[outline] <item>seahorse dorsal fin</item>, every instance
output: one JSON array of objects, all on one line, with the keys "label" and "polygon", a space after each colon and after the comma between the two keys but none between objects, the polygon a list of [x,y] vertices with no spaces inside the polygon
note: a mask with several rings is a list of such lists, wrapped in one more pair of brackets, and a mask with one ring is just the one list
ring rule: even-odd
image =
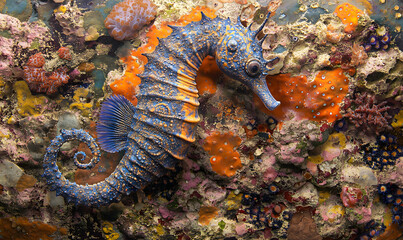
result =
[{"label": "seahorse dorsal fin", "polygon": [[135,109],[131,102],[123,96],[119,95],[114,95],[102,104],[99,120],[97,127],[97,135],[98,141],[102,149],[108,152],[117,152],[126,148],[127,146],[127,137]]}]

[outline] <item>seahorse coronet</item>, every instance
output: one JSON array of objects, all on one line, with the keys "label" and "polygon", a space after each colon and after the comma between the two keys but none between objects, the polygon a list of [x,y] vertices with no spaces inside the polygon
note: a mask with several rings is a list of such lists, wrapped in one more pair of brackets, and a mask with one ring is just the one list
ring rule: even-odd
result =
[{"label": "seahorse coronet", "polygon": [[232,24],[230,19],[210,18],[201,12],[201,20],[182,27],[168,25],[173,31],[167,38],[158,38],[159,42],[154,51],[143,55],[147,57],[148,61],[142,73],[137,76],[141,78],[140,90],[137,94],[138,102],[136,106],[122,96],[113,96],[103,103],[97,128],[98,141],[102,149],[109,152],[125,151],[125,154],[112,174],[103,181],[92,185],[79,185],[64,178],[56,165],[57,155],[63,142],[76,139],[86,143],[96,158],[86,165],[76,158],[83,153],[76,153],[74,160],[76,165],[81,168],[91,168],[99,161],[100,151],[94,139],[83,130],[62,130],[60,135],[55,138],[47,149],[44,159],[44,175],[51,190],[56,190],[56,194],[65,197],[67,201],[79,205],[96,206],[109,204],[120,200],[121,196],[143,188],[150,182],[163,175],[167,169],[172,169],[178,160],[185,158],[188,144],[195,141],[195,128],[200,118],[198,114],[199,102],[195,79],[198,70],[204,58],[208,55],[215,57],[217,64],[223,73],[251,88],[261,99],[268,109],[274,109],[279,103],[272,96],[266,84],[267,64],[272,61],[263,59],[261,44],[263,40],[256,38],[271,14],[257,30],[251,31],[251,25],[245,28],[241,23],[239,17],[237,24]]}]

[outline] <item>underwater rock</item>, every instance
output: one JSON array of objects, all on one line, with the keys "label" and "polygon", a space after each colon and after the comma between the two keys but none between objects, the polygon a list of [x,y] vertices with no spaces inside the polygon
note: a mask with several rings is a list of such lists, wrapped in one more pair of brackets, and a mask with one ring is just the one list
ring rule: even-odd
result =
[{"label": "underwater rock", "polygon": [[19,167],[13,163],[7,160],[4,159],[0,161],[0,183],[2,186],[9,187],[16,187],[17,184],[19,180],[24,173],[24,171]]},{"label": "underwater rock", "polygon": [[[56,125],[56,132],[58,133],[63,129],[77,129],[81,128],[81,125],[75,114],[70,112],[65,112],[61,114],[58,121]],[[72,149],[73,145],[69,142],[68,142],[63,145],[61,150],[64,151],[68,151]]]},{"label": "underwater rock", "polygon": [[285,164],[292,164],[298,166],[304,165],[305,159],[308,155],[308,151],[313,149],[315,144],[317,144],[326,140],[320,129],[320,126],[313,122],[308,120],[302,120],[297,122],[293,121],[289,121],[285,122],[280,131],[274,131],[273,135],[274,141],[275,146],[280,150],[275,155],[278,162]]},{"label": "underwater rock", "polygon": [[351,183],[355,183],[361,186],[365,187],[369,187],[378,185],[378,182],[376,177],[371,168],[362,166],[360,167],[356,167],[348,165],[346,167],[342,169],[341,178],[342,181]]},{"label": "underwater rock", "polygon": [[2,0],[3,3],[0,3],[0,11],[1,13],[9,15],[19,19],[21,21],[27,21],[30,17],[32,13],[33,9],[32,4],[30,0],[21,0],[17,1],[11,0]]}]

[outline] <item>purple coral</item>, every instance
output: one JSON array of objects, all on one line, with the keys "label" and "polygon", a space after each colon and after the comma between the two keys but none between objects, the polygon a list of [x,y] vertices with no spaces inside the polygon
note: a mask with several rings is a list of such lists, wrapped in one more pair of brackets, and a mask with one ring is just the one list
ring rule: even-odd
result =
[{"label": "purple coral", "polygon": [[360,128],[366,131],[373,131],[377,134],[385,130],[391,129],[390,122],[392,117],[388,112],[391,106],[386,106],[388,102],[386,101],[380,102],[379,104],[374,95],[370,95],[366,93],[355,93],[353,98],[346,98],[345,101],[344,110],[347,112],[344,116],[348,118],[355,126],[355,127]]}]

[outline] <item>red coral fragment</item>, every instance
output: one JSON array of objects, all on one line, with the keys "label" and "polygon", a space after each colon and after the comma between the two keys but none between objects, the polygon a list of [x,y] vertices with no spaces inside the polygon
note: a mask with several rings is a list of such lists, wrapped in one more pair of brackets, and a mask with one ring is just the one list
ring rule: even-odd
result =
[{"label": "red coral fragment", "polygon": [[40,52],[36,54],[31,56],[28,61],[26,65],[27,66],[23,66],[25,79],[28,84],[31,91],[38,92],[43,92],[47,94],[51,94],[55,93],[60,86],[68,82],[70,78],[67,73],[68,69],[64,67],[57,68],[49,77],[47,72],[42,68],[45,62],[45,60]]},{"label": "red coral fragment", "polygon": [[45,59],[42,54],[42,53],[39,52],[29,57],[28,62],[27,61],[26,65],[32,67],[39,68],[43,67],[45,63]]},{"label": "red coral fragment", "polygon": [[356,128],[360,128],[367,131],[375,131],[376,135],[383,131],[392,128],[389,124],[392,118],[393,117],[386,112],[390,109],[390,106],[386,106],[388,101],[385,101],[378,103],[374,95],[370,95],[366,93],[361,94],[357,93],[351,98],[345,99],[344,109],[346,112],[345,116],[354,124]]},{"label": "red coral fragment", "polygon": [[67,70],[69,70],[65,67],[60,67],[49,76],[49,81],[43,82],[44,83],[40,86],[46,91],[47,94],[51,94],[57,92],[58,87],[62,85],[67,83],[70,77],[69,76],[67,73]]},{"label": "red coral fragment", "polygon": [[72,58],[69,48],[65,47],[60,47],[58,51],[58,54],[61,59],[68,60],[68,61],[72,60]]}]

